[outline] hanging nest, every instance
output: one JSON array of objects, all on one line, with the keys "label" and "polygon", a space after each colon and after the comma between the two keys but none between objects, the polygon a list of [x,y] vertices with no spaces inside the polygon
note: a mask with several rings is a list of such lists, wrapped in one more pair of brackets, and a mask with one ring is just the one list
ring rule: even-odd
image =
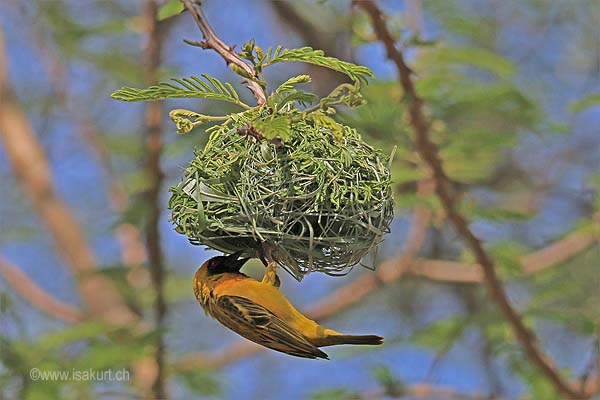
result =
[{"label": "hanging nest", "polygon": [[345,273],[380,243],[387,232],[393,216],[393,202],[387,156],[365,143],[355,129],[335,123],[331,118],[291,120],[283,142],[264,138],[247,121],[237,120],[231,126],[224,124],[211,129],[212,134],[204,149],[196,151],[195,157],[185,170],[182,183],[170,189],[173,193],[169,203],[176,231],[186,235],[192,244],[201,244],[226,253],[240,251],[253,258],[264,240],[268,243],[274,259],[298,280],[311,271],[318,271],[333,275]]}]

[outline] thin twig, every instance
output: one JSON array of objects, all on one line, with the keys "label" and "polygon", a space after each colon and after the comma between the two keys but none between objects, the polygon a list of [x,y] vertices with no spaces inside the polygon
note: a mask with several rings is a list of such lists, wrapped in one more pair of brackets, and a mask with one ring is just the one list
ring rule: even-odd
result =
[{"label": "thin twig", "polygon": [[[519,262],[522,267],[522,277],[528,277],[564,263],[594,245],[598,240],[595,234],[591,232],[573,232],[541,249],[532,252],[519,258]],[[407,274],[424,277],[430,280],[463,283],[484,283],[484,278],[481,266],[475,263],[472,264],[446,260],[416,259]],[[600,213],[596,213],[595,219],[600,220]],[[393,263],[397,261],[389,260]]]},{"label": "thin twig", "polygon": [[45,291],[34,282],[16,266],[0,255],[0,274],[9,285],[13,289],[30,304],[46,314],[68,323],[77,323],[83,321],[84,317],[83,312],[74,306],[64,303]]},{"label": "thin twig", "polygon": [[406,0],[406,22],[408,30],[416,36],[416,38],[420,38],[423,30],[424,25],[423,14],[423,7],[422,0]]},{"label": "thin twig", "polygon": [[[200,0],[181,0],[185,7],[192,15],[204,37],[204,41],[199,43],[199,46],[205,49],[210,48],[214,50],[229,64],[233,64],[243,69],[250,77],[256,77],[256,73],[253,67],[238,56],[235,52],[233,46],[226,45],[216,34],[210,25],[202,9]],[[266,103],[266,97],[264,91],[258,83],[248,78],[244,78],[244,82],[255,97],[259,105]]]},{"label": "thin twig", "polygon": [[538,367],[554,386],[558,392],[571,398],[584,398],[588,397],[561,376],[547,356],[538,347],[537,339],[534,334],[524,323],[520,315],[511,305],[501,282],[496,273],[494,263],[483,247],[480,241],[470,229],[468,221],[458,212],[455,199],[450,188],[451,183],[442,166],[442,162],[439,157],[437,147],[429,138],[429,128],[422,111],[423,101],[417,93],[412,80],[412,71],[405,62],[402,52],[396,47],[394,39],[388,29],[382,13],[373,1],[355,1],[354,3],[363,9],[370,17],[376,36],[386,49],[388,58],[396,64],[400,81],[409,105],[409,113],[410,123],[415,133],[415,143],[418,152],[431,169],[436,183],[435,188],[436,194],[440,199],[449,219],[457,231],[464,239],[482,268],[486,285],[492,297],[511,326],[517,339],[523,348],[530,361]]}]

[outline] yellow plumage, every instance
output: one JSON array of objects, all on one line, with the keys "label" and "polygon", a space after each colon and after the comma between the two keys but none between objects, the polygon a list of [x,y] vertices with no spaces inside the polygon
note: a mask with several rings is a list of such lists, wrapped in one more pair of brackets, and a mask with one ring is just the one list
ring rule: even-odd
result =
[{"label": "yellow plumage", "polygon": [[227,257],[223,256],[215,257],[205,262],[197,271],[194,278],[194,291],[197,299],[206,312],[227,327],[244,337],[266,347],[295,356],[307,358],[328,358],[327,354],[318,349],[318,347],[342,344],[365,344],[376,345],[382,343],[383,338],[375,335],[345,335],[321,326],[298,311],[278,289],[279,280],[275,272],[275,265],[270,263],[261,282],[238,272],[247,259],[238,259],[238,253]]}]

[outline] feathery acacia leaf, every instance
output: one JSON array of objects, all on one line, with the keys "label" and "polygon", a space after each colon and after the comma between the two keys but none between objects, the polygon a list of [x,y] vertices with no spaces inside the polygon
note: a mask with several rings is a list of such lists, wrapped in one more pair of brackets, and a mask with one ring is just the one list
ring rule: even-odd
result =
[{"label": "feathery acacia leaf", "polygon": [[269,104],[276,104],[276,108],[280,109],[289,103],[297,102],[303,105],[306,105],[315,102],[319,97],[315,94],[302,91],[298,91],[295,87],[295,85],[308,83],[312,81],[309,75],[299,75],[290,78],[281,84],[269,98]]},{"label": "feathery acacia leaf", "polygon": [[269,47],[263,65],[263,67],[286,61],[290,62],[294,61],[307,63],[324,67],[344,73],[354,81],[366,82],[368,77],[375,77],[370,69],[364,66],[361,66],[332,57],[325,56],[323,51],[314,49],[310,47],[304,47],[296,49],[286,49],[279,45],[274,51]]},{"label": "feathery acacia leaf", "polygon": [[298,75],[288,79],[284,82],[276,89],[275,93],[281,93],[292,92],[296,90],[294,86],[300,84],[311,83],[311,78],[307,75]]},{"label": "feathery acacia leaf", "polygon": [[245,108],[251,108],[241,101],[238,94],[231,84],[221,82],[217,79],[205,74],[201,74],[202,78],[195,76],[180,79],[176,78],[170,79],[175,83],[170,83],[164,82],[144,89],[124,87],[114,92],[111,97],[118,100],[134,102],[132,101],[161,100],[171,98],[203,98],[227,101]]}]

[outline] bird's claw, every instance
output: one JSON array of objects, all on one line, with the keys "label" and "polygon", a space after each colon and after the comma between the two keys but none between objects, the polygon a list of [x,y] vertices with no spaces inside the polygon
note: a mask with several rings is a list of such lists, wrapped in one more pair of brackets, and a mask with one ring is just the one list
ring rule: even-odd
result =
[{"label": "bird's claw", "polygon": [[276,272],[276,265],[274,261],[270,261],[267,265],[265,271],[265,273],[261,282],[264,284],[266,284],[279,288],[280,286],[280,280]]}]

